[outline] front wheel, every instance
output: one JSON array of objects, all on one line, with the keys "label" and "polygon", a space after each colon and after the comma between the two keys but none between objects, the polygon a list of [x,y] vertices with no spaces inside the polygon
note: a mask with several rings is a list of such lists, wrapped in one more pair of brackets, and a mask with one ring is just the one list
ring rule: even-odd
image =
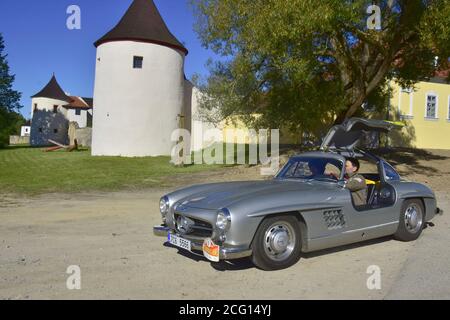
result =
[{"label": "front wheel", "polygon": [[403,204],[402,209],[400,216],[399,224],[398,229],[394,236],[397,240],[404,241],[411,241],[415,240],[419,237],[422,232],[425,222],[425,212],[424,207],[421,200],[417,199],[406,200]]},{"label": "front wheel", "polygon": [[298,262],[300,258],[302,241],[301,242],[300,225],[295,216],[285,215],[281,216],[270,217],[264,220],[259,227],[255,235],[252,245],[253,254],[252,257],[252,262],[259,268],[267,271],[284,269],[289,267]]}]

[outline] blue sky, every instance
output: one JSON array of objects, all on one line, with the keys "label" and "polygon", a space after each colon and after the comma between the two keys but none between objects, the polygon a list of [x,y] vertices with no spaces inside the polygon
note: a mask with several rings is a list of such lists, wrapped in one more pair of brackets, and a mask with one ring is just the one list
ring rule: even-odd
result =
[{"label": "blue sky", "polygon": [[[113,27],[120,20],[133,0],[0,0],[0,32],[4,37],[8,62],[12,73],[16,75],[14,89],[22,92],[22,113],[26,118],[30,117],[31,100],[30,96],[38,92],[50,79],[53,71],[63,89],[73,95],[92,97],[93,94],[96,52],[93,43]],[[186,59],[185,73],[189,79],[195,72],[203,75],[207,74],[205,66],[207,59],[216,57],[212,52],[203,48],[199,39],[193,29],[194,17],[188,0],[153,0],[172,33],[188,48],[189,54]],[[66,21],[69,16],[66,11],[70,5],[78,5],[81,9],[81,30],[67,30]]]}]

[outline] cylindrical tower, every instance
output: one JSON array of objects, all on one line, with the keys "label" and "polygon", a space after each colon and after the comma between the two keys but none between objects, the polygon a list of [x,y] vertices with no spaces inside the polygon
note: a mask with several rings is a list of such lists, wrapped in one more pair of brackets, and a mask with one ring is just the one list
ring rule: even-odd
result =
[{"label": "cylindrical tower", "polygon": [[98,156],[122,156],[133,157],[170,155],[174,143],[171,142],[171,133],[179,127],[179,118],[183,111],[184,93],[184,60],[187,50],[169,31],[152,0],[135,0],[117,26],[95,43],[97,50],[96,72],[94,94],[94,104],[92,154]]}]

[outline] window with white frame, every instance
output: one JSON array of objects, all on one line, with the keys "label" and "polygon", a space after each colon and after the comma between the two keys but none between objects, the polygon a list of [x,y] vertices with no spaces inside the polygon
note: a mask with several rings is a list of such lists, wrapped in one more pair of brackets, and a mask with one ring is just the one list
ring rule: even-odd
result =
[{"label": "window with white frame", "polygon": [[426,108],[426,118],[430,118],[435,119],[437,118],[437,106],[438,100],[437,95],[433,94],[429,94],[427,95]]},{"label": "window with white frame", "polygon": [[[411,87],[407,88],[403,88],[402,87],[400,95],[402,93],[408,96],[409,96],[409,109],[407,114],[402,114],[401,117],[407,119],[413,119],[414,117],[413,111],[414,103],[414,89]],[[400,105],[401,101],[400,99],[399,106],[399,111],[401,111],[401,107]]]},{"label": "window with white frame", "polygon": [[448,98],[448,112],[447,119],[450,120],[450,95]]}]

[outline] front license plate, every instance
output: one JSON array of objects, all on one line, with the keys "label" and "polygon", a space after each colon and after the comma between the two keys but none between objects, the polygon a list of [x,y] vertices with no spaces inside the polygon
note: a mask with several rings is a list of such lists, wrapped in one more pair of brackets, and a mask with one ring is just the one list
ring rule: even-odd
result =
[{"label": "front license plate", "polygon": [[168,237],[169,242],[173,245],[180,248],[190,251],[191,251],[191,241],[187,240],[172,234],[169,234]]}]

